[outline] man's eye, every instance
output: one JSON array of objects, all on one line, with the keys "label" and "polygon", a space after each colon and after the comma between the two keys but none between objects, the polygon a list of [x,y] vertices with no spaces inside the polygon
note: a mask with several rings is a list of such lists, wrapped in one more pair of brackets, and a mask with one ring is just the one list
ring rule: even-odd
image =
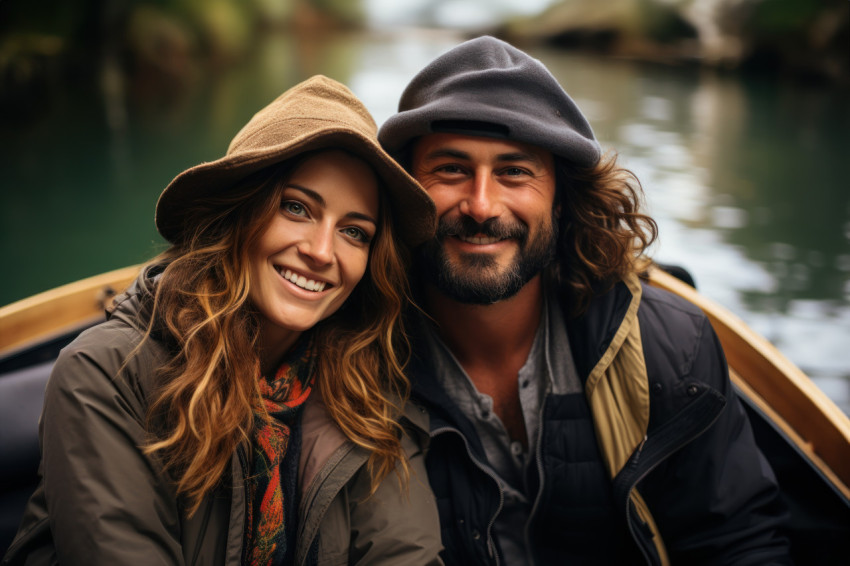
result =
[{"label": "man's eye", "polygon": [[291,214],[297,216],[306,216],[306,209],[304,205],[296,201],[284,201],[281,205],[282,209]]},{"label": "man's eye", "polygon": [[525,170],[518,167],[510,167],[504,170],[504,174],[511,176],[518,176],[530,174]]},{"label": "man's eye", "polygon": [[450,164],[440,166],[436,170],[439,172],[449,174],[457,174],[462,173],[462,169],[459,166]]}]

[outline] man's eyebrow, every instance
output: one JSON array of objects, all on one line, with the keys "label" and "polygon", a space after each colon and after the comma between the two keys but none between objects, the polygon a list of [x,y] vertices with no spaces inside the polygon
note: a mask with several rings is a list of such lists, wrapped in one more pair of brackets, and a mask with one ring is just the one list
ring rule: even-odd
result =
[{"label": "man's eyebrow", "polygon": [[[286,188],[290,188],[302,192],[315,201],[322,207],[326,207],[326,202],[320,194],[313,190],[294,183],[287,183]],[[346,217],[354,219],[358,219],[373,223],[377,226],[378,224],[377,220],[369,215],[354,211],[346,213]]]},{"label": "man's eyebrow", "polygon": [[[530,162],[536,164],[542,164],[543,160],[536,154],[531,152],[517,151],[500,154],[496,156],[496,162],[514,162],[521,161]],[[461,150],[449,147],[438,148],[424,155],[425,160],[437,159],[447,157],[465,160],[471,160],[470,154]]]},{"label": "man's eyebrow", "polygon": [[531,162],[537,164],[542,164],[543,162],[538,155],[528,152],[511,152],[497,155],[497,161],[501,162],[504,161],[510,162],[523,161]]},{"label": "man's eyebrow", "polygon": [[470,155],[463,151],[452,148],[439,148],[427,153],[424,157],[424,159],[436,159],[446,157],[468,160],[470,159]]}]

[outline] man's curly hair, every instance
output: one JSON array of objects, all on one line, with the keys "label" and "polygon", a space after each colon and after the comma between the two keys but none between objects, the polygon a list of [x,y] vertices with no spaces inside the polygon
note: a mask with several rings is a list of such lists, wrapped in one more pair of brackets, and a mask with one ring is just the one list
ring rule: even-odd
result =
[{"label": "man's curly hair", "polygon": [[556,156],[555,161],[557,190],[555,206],[560,208],[557,259],[553,274],[556,281],[570,293],[571,315],[577,316],[586,308],[593,294],[606,290],[628,273],[641,271],[649,265],[644,253],[657,237],[657,225],[653,219],[639,211],[643,196],[641,184],[631,171],[618,166],[616,153],[607,152],[593,168],[579,168]]}]

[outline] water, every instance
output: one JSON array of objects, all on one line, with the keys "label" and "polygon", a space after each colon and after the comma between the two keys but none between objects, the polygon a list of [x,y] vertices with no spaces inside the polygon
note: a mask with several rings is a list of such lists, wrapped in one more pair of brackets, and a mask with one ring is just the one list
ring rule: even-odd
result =
[{"label": "water", "polygon": [[[589,117],[603,146],[617,148],[624,163],[638,174],[645,187],[648,208],[660,225],[660,240],[651,252],[658,261],[681,264],[692,272],[702,293],[733,311],[810,375],[846,412],[850,412],[850,202],[842,165],[850,153],[850,110],[839,92],[766,79],[741,79],[693,69],[648,66],[541,49],[530,52],[545,62]],[[76,279],[145,260],[164,247],[153,225],[153,210],[158,194],[176,174],[193,164],[222,156],[232,135],[258,110],[285,89],[318,72],[348,84],[381,123],[394,112],[401,89],[424,64],[460,40],[454,33],[405,29],[396,33],[380,32],[358,35],[279,36],[264,40],[247,63],[218,76],[199,75],[182,86],[160,87],[145,81],[123,86],[127,96],[115,96],[107,104],[98,87],[75,81],[21,108],[20,119],[0,125],[0,253],[3,263],[0,305]]]}]

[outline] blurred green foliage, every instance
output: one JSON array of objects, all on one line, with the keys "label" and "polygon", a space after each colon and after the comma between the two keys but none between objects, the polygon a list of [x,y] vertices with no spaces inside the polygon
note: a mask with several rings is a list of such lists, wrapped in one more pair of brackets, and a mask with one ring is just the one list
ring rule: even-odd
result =
[{"label": "blurred green foliage", "polygon": [[333,28],[359,26],[364,18],[361,2],[341,0],[66,0],[52,4],[48,11],[42,3],[19,0],[0,1],[0,99],[4,99],[21,90],[33,89],[61,73],[98,72],[98,61],[108,58],[129,74],[139,70],[160,72],[170,75],[188,72],[189,66],[226,64],[238,60],[248,52],[260,32],[269,29],[294,28]]}]

